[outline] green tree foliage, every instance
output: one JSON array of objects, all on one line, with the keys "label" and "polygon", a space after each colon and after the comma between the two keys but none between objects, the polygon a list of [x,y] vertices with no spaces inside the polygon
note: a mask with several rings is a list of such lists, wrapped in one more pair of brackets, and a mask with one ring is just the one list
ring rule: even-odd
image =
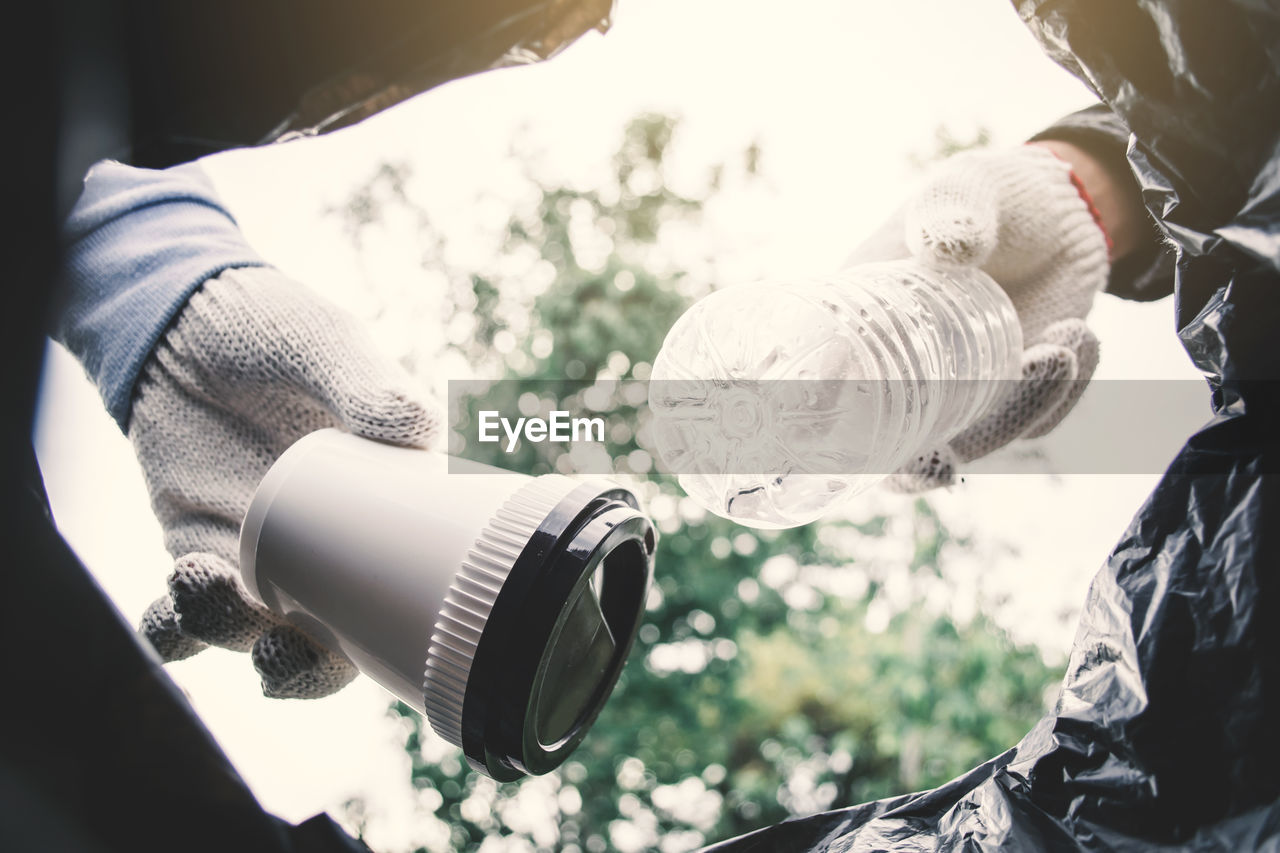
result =
[{"label": "green tree foliage", "polygon": [[[434,847],[458,849],[639,850],[683,851],[801,814],[940,784],[1014,744],[1044,710],[1044,692],[1055,676],[1034,652],[1012,647],[1001,632],[981,617],[960,625],[926,602],[925,588],[942,583],[941,565],[968,545],[951,537],[924,501],[916,501],[905,518],[831,522],[782,531],[753,531],[701,512],[669,478],[654,475],[643,484],[650,513],[663,531],[656,557],[657,575],[638,640],[612,698],[572,760],[550,777],[500,786],[476,774],[409,708],[397,704],[418,801],[439,820]],[[700,194],[672,190],[665,171],[677,125],[668,117],[648,115],[635,119],[626,130],[609,180],[587,189],[536,180],[530,201],[512,212],[502,239],[504,262],[487,271],[450,271],[455,314],[471,314],[470,336],[450,343],[474,364],[490,364],[500,343],[507,382],[495,386],[484,407],[510,411],[521,405],[582,411],[584,389],[605,375],[611,444],[625,452],[633,473],[647,474],[643,413],[627,384],[644,379],[667,329],[694,297],[711,286],[684,274],[663,246],[667,228],[696,225],[705,198],[730,178],[751,180],[761,153],[749,148],[738,163],[713,167]],[[409,205],[402,169],[386,168],[342,211],[354,237],[381,215],[380,205]],[[493,445],[466,448],[471,458],[530,473],[555,469],[564,446],[526,443],[512,456]],[[885,616],[884,584],[894,580],[912,583],[911,604]],[[532,281],[542,281],[519,307],[530,319],[521,327],[505,299]],[[359,826],[365,811],[354,802],[347,819]]]}]

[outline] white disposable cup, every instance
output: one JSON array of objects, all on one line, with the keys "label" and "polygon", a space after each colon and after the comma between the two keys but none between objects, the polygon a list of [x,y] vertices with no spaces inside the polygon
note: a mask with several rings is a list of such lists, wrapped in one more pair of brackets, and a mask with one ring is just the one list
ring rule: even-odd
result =
[{"label": "white disposable cup", "polygon": [[[529,477],[430,452],[378,443],[331,429],[306,436],[283,453],[259,485],[241,532],[241,572],[249,593],[322,644],[339,653],[405,703],[427,715],[438,734],[464,748],[472,765],[499,779],[544,772],[559,764],[581,739],[612,688],[637,629],[652,568],[654,533],[630,492],[606,481],[580,481],[557,475]],[[565,708],[566,695],[583,707]]]}]

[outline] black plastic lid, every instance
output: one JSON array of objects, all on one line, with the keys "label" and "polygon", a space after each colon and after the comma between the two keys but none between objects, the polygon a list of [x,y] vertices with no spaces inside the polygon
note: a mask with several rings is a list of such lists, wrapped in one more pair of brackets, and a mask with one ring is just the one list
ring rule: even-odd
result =
[{"label": "black plastic lid", "polygon": [[473,659],[463,704],[461,742],[470,765],[502,782],[545,773],[559,766],[582,740],[615,686],[639,627],[651,578],[656,533],[630,492],[618,487],[602,489],[599,483],[583,483],[561,500],[539,525],[516,560],[496,598]]}]

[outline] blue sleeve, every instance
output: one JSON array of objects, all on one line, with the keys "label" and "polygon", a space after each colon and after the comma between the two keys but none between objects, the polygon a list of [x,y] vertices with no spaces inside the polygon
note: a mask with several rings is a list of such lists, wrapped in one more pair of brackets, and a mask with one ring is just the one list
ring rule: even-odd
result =
[{"label": "blue sleeve", "polygon": [[189,297],[203,282],[229,268],[267,265],[246,241],[201,169],[192,163],[157,172],[103,160],[90,170],[81,196],[64,226],[64,273],[63,296],[51,335],[77,357],[98,388],[110,415],[126,431],[134,385],[147,358]]}]

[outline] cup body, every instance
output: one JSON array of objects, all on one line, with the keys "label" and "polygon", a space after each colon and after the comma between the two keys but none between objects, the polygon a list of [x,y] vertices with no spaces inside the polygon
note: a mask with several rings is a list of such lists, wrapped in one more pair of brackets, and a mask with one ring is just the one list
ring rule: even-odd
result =
[{"label": "cup body", "polygon": [[530,477],[423,450],[391,446],[333,430],[321,430],[298,441],[273,464],[251,501],[241,532],[241,574],[249,592],[270,609],[340,655],[428,719],[438,734],[463,749],[473,767],[498,779],[509,780],[554,769],[577,746],[612,691],[639,626],[652,570],[656,534],[631,492],[606,480],[578,480],[554,474]]},{"label": "cup body", "polygon": [[[308,435],[284,452],[262,482],[247,513],[241,536],[241,573],[249,593],[326,646],[346,656],[361,670],[410,706],[425,714],[423,691],[424,666],[434,624],[459,567],[497,507],[533,478],[478,466],[475,474],[448,474],[450,460],[444,454],[381,444],[332,429]],[[575,484],[567,478],[561,478],[566,494]]]}]

